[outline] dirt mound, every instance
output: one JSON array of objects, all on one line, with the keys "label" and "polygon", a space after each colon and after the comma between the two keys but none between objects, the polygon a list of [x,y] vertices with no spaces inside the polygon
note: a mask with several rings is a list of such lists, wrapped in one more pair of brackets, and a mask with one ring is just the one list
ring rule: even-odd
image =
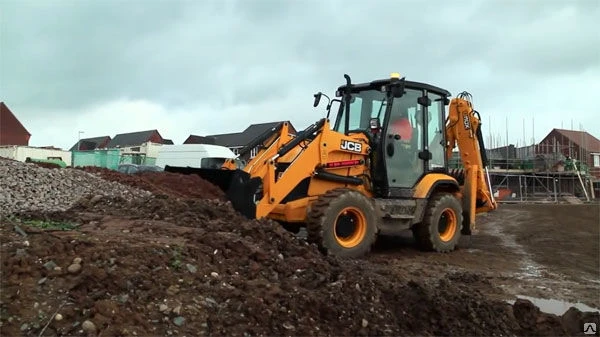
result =
[{"label": "dirt mound", "polygon": [[155,194],[162,194],[176,197],[189,198],[199,198],[224,199],[224,193],[216,186],[208,182],[196,175],[185,175],[177,173],[167,172],[145,172],[129,175],[116,171],[103,168],[87,166],[79,169],[96,174],[106,180],[112,181],[146,190]]},{"label": "dirt mound", "polygon": [[[575,328],[570,325],[583,315],[572,310],[573,319],[565,320],[523,309],[521,301],[513,305],[488,300],[477,290],[492,286],[483,278],[475,274],[451,273],[441,279],[421,279],[409,274],[400,276],[385,266],[358,260],[345,261],[321,255],[315,246],[304,243],[272,221],[246,221],[233,211],[228,204],[218,200],[183,200],[157,196],[128,203],[118,199],[98,198],[83,200],[70,212],[34,216],[42,221],[30,221],[24,213],[19,228],[27,233],[26,238],[13,230],[13,223],[4,222],[1,228],[2,243],[2,334],[7,335],[38,335],[45,327],[44,336],[85,335],[84,330],[107,336],[128,335],[304,335],[515,335],[546,333],[558,335]],[[51,223],[58,228],[77,228],[74,230],[45,232]],[[52,319],[54,313],[60,313],[61,320]]]}]

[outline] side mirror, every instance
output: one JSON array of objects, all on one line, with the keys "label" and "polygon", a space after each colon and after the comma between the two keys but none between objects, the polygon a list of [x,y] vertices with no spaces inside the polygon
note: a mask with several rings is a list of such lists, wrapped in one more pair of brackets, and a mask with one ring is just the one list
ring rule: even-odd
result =
[{"label": "side mirror", "polygon": [[317,92],[319,93],[314,94],[314,100],[313,107],[317,107],[320,101],[322,94],[321,92]]}]

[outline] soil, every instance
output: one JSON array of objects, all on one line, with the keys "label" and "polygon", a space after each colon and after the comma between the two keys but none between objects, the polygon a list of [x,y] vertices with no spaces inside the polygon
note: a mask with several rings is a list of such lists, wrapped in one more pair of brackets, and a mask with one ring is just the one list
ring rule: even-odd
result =
[{"label": "soil", "polygon": [[600,206],[596,203],[579,205],[565,204],[501,204],[497,210],[486,215],[478,216],[478,223],[474,235],[462,238],[460,248],[450,254],[424,254],[416,249],[409,234],[397,239],[380,239],[375,250],[368,258],[371,262],[409,270],[418,275],[437,275],[447,269],[476,272],[486,277],[507,294],[515,296],[527,296],[571,302],[580,302],[594,308],[600,308],[600,232]]},{"label": "soil", "polygon": [[[498,211],[482,217],[472,240],[464,238],[460,250],[447,254],[426,253],[416,250],[410,237],[380,240],[372,253],[364,259],[342,260],[322,255],[314,245],[310,245],[272,221],[249,221],[233,211],[229,203],[216,199],[208,188],[182,189],[174,181],[189,185],[194,178],[158,173],[156,177],[101,175],[157,192],[153,197],[129,203],[122,200],[93,197],[84,199],[68,212],[48,214],[19,213],[20,222],[2,218],[0,230],[2,261],[0,327],[2,335],[49,336],[93,335],[97,336],[298,335],[363,335],[582,335],[583,322],[594,322],[600,327],[600,314],[572,308],[564,314],[547,314],[527,299],[515,299],[519,295],[583,302],[593,307],[599,307],[598,205],[502,205]],[[44,229],[39,223],[61,223],[56,229]]]},{"label": "soil", "polygon": [[166,195],[175,197],[194,198],[212,198],[224,200],[225,196],[221,189],[196,175],[185,175],[177,173],[167,172],[144,172],[128,175],[116,171],[98,167],[86,166],[87,167],[78,168],[90,173],[97,174],[104,179],[139,188],[160,195]]}]

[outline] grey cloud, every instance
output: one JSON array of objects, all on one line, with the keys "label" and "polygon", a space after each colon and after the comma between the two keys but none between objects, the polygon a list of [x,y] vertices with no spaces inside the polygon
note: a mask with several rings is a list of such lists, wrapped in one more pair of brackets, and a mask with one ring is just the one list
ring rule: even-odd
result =
[{"label": "grey cloud", "polygon": [[[2,43],[3,47],[2,68],[4,75],[12,81],[3,83],[6,95],[17,101],[37,102],[42,106],[68,108],[109,98],[127,85],[123,79],[123,72],[139,61],[128,60],[121,57],[124,50],[142,32],[158,31],[177,13],[167,7],[157,11],[157,3],[148,3],[143,12],[132,8],[120,8],[121,2],[105,3],[77,2],[33,3],[25,2],[20,4],[12,3],[3,5]],[[145,20],[135,20],[143,15]]]},{"label": "grey cloud", "polygon": [[295,95],[307,101],[302,107],[282,107],[281,113],[299,117],[311,107],[312,92],[321,91],[331,95],[344,80],[342,76],[346,72],[357,82],[385,77],[392,71],[399,71],[410,79],[431,82],[456,93],[463,90],[472,91],[477,101],[500,110],[515,104],[508,97],[523,99],[523,91],[535,96],[540,83],[572,74],[597,73],[600,62],[597,19],[600,15],[598,1],[491,1],[473,0],[450,3],[435,1],[316,1],[241,0],[237,1],[150,1],[141,6],[136,2],[27,2],[3,1],[1,45],[2,99],[21,108],[21,114],[46,108],[55,111],[75,111],[83,106],[123,98],[151,100],[173,109],[203,104],[219,109],[240,105],[251,105]]}]

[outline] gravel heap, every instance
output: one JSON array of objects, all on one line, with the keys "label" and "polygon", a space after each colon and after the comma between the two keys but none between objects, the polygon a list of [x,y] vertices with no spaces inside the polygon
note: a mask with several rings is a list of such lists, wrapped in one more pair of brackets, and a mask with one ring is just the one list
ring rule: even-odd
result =
[{"label": "gravel heap", "polygon": [[70,208],[80,199],[85,196],[97,196],[118,197],[129,201],[141,197],[146,197],[152,193],[140,189],[104,180],[97,176],[77,169],[51,169],[32,164],[0,158],[0,215],[7,215],[15,213],[32,211],[49,212],[64,211]]}]

